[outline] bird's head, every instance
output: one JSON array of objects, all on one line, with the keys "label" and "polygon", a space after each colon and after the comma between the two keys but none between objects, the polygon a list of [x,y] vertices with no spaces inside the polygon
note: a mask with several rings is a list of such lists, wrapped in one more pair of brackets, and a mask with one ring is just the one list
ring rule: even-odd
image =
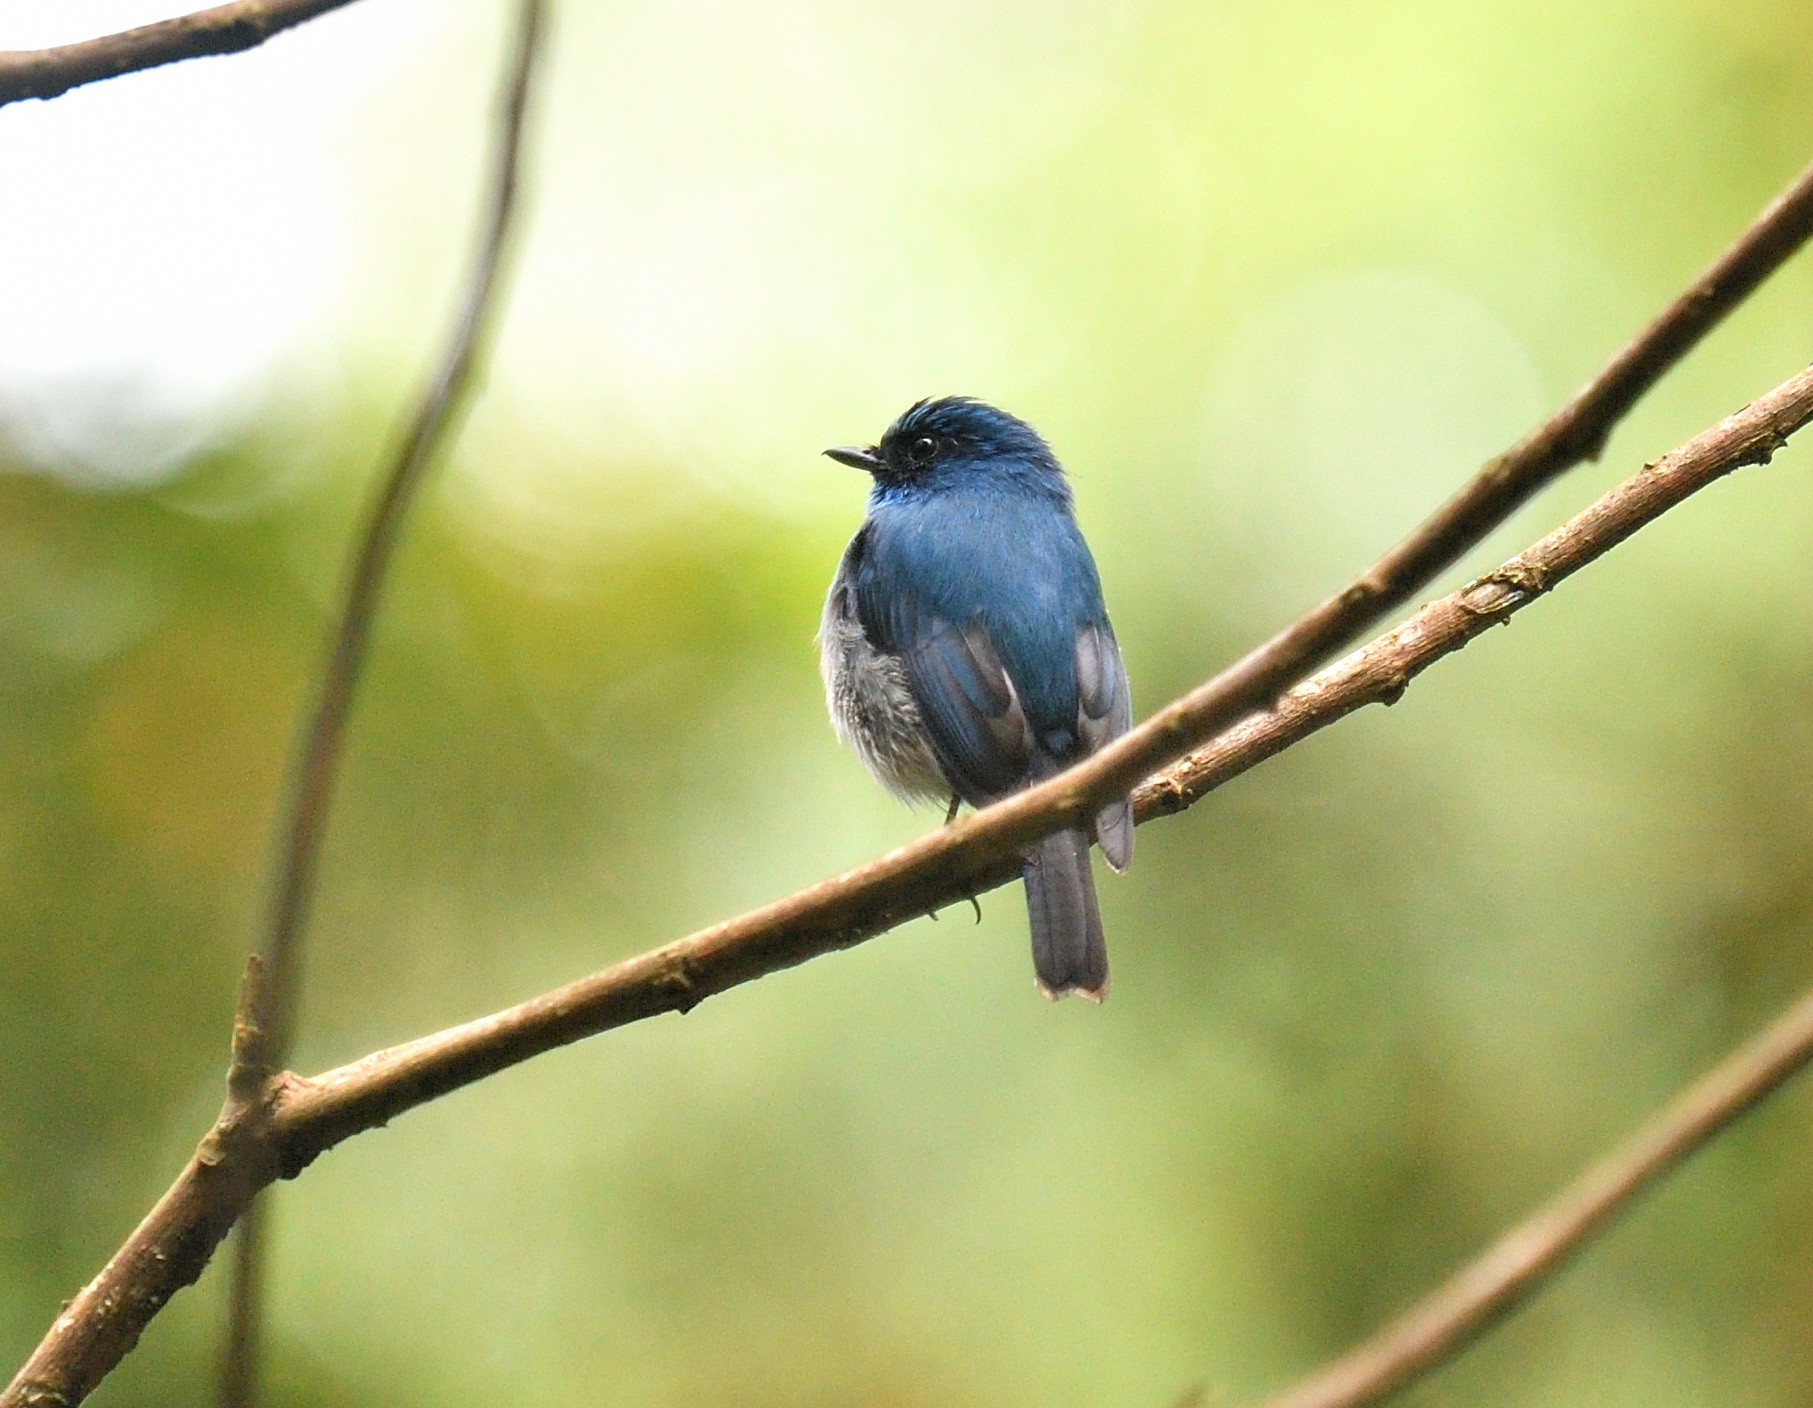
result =
[{"label": "bird's head", "polygon": [[1006,412],[968,396],[921,400],[906,411],[888,428],[877,445],[836,447],[824,452],[829,458],[872,474],[880,490],[926,485],[955,484],[974,477],[1001,476],[1039,485],[1063,494],[1062,471],[1048,444],[1029,424]]}]

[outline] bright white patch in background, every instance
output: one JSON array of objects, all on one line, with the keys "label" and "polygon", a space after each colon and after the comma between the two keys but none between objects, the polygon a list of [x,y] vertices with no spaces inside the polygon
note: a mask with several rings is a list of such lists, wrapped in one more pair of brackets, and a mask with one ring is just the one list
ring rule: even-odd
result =
[{"label": "bright white patch in background", "polygon": [[[237,422],[285,352],[321,317],[340,272],[346,236],[326,157],[336,118],[422,19],[423,5],[353,6],[245,54],[190,62],[0,109],[0,188],[9,192],[7,218],[0,222],[0,445],[45,471],[83,482],[126,484],[156,480]],[[66,0],[8,0],[0,10],[0,48],[28,48],[76,40],[169,16],[186,7],[125,2],[73,4]]]},{"label": "bright white patch in background", "polygon": [[[1128,24],[1091,7],[1008,0],[978,29],[954,2],[909,20],[813,0],[774,14],[718,1],[563,6],[531,136],[529,198],[490,375],[447,474],[447,500],[477,531],[536,557],[585,557],[608,535],[712,496],[790,515],[854,504],[858,482],[817,457],[821,443],[871,437],[916,396],[959,389],[1011,401],[1087,351],[1099,311],[1051,301],[1052,286],[1090,290],[1139,231],[1171,231],[1176,179],[1133,161],[1124,186],[1163,193],[1153,209],[1098,173],[1081,191],[1050,184],[1079,140],[1119,156],[1128,102],[1097,70]],[[446,317],[470,240],[504,8],[488,0],[368,0],[299,27],[246,54],[191,62],[0,110],[0,189],[19,193],[0,228],[0,455],[91,484],[154,483],[246,418],[276,387],[299,390],[292,404],[328,405],[352,383],[406,395]],[[63,43],[182,12],[182,0],[0,0],[0,48]],[[953,24],[977,42],[950,50]],[[335,392],[307,384],[324,370]]]},{"label": "bright white patch in background", "polygon": [[[1075,145],[1115,131],[1127,102],[1092,72],[1127,24],[1111,7],[1001,5],[978,17],[953,5],[905,16],[812,0],[776,11],[715,1],[678,5],[633,2],[568,10],[533,161],[541,177],[491,381],[490,407],[477,407],[449,476],[448,499],[471,529],[535,558],[580,560],[614,535],[709,499],[799,519],[859,506],[861,480],[818,456],[823,444],[872,439],[916,397],[959,390],[1007,401],[1088,348],[1069,307],[1051,308],[1053,254],[1026,270],[1025,239],[1042,235],[1085,261],[1152,218],[1113,199],[1105,238],[1075,237],[1077,193],[1047,189]],[[523,431],[570,453],[522,455]],[[1125,162],[1146,175],[1144,155]]]}]

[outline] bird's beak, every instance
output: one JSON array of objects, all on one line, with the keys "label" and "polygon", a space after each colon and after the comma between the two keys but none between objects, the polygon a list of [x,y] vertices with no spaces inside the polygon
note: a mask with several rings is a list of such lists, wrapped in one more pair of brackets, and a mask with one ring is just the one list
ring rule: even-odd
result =
[{"label": "bird's beak", "polygon": [[876,472],[882,465],[881,457],[873,447],[845,446],[826,449],[823,453],[828,457],[842,464],[871,473]]}]

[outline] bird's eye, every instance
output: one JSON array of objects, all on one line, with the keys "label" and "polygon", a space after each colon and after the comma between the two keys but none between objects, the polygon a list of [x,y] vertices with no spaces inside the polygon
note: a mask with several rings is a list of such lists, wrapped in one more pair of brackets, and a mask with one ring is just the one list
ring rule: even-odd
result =
[{"label": "bird's eye", "polygon": [[909,459],[913,464],[922,466],[930,463],[936,455],[937,444],[934,438],[927,436],[915,440],[909,448]]}]

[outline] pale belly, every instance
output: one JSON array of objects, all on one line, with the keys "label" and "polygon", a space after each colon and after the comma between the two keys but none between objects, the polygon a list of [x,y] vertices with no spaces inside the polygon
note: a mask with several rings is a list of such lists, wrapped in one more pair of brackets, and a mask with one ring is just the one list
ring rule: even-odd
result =
[{"label": "pale belly", "polygon": [[920,711],[899,658],[876,650],[863,631],[841,567],[828,595],[820,629],[821,666],[833,728],[881,784],[903,799],[946,801],[954,794],[928,742]]}]

